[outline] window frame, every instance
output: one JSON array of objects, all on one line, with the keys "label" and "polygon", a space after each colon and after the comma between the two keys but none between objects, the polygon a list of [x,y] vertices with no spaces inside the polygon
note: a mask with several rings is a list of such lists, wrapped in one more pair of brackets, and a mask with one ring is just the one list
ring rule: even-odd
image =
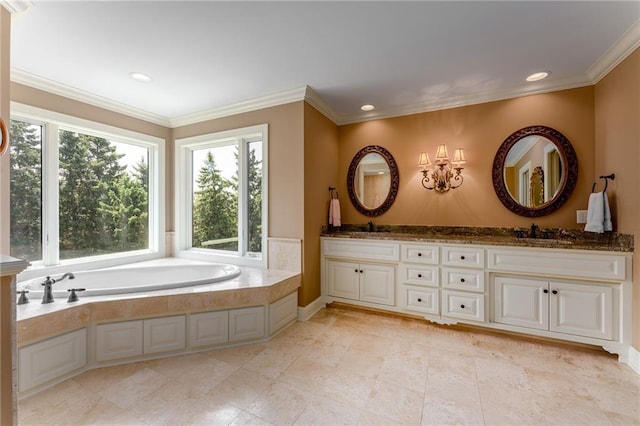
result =
[{"label": "window frame", "polygon": [[[42,260],[31,262],[31,266],[20,274],[20,279],[28,279],[45,275],[66,272],[73,267],[79,267],[83,269],[95,269],[161,258],[165,256],[165,139],[97,122],[11,101],[11,119],[43,126],[42,151],[42,241],[43,251]],[[59,260],[59,211],[58,207],[59,197],[58,175],[59,157],[59,140],[58,131],[61,127],[64,130],[82,133],[142,147],[148,149],[149,190],[148,199],[148,248],[139,250]]]},{"label": "window frame", "polygon": [[[267,267],[268,261],[267,241],[268,237],[268,123],[189,137],[175,140],[175,226],[174,255],[178,257],[221,262],[245,266]],[[193,199],[193,151],[210,147],[228,145],[233,141],[238,141],[239,150],[238,173],[238,230],[239,246],[235,252],[192,247]],[[262,145],[262,202],[261,211],[262,217],[261,256],[249,256],[247,252],[248,244],[248,192],[247,171],[248,145],[261,139]]]}]

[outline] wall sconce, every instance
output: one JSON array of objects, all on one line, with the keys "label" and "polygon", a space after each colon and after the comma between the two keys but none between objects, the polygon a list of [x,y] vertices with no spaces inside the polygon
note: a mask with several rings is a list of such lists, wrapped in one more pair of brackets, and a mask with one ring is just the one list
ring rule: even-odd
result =
[{"label": "wall sconce", "polygon": [[461,165],[466,163],[463,149],[459,148],[455,150],[453,162],[449,161],[447,149],[446,145],[443,144],[438,147],[435,158],[437,162],[431,171],[432,164],[427,153],[425,152],[420,153],[418,166],[423,167],[421,171],[423,175],[422,182],[423,187],[429,190],[434,190],[438,192],[445,192],[450,189],[454,189],[462,185],[464,179],[461,175],[463,168]]}]

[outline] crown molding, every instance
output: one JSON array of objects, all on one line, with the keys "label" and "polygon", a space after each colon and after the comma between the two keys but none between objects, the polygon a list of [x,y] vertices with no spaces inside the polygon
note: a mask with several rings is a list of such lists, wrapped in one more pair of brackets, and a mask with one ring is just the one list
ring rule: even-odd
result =
[{"label": "crown molding", "polygon": [[327,118],[335,124],[340,124],[340,115],[323,100],[310,86],[306,86],[305,101],[316,109]]},{"label": "crown molding", "polygon": [[361,113],[340,116],[337,125],[351,124],[373,120],[389,118],[435,111],[484,103],[504,100],[533,95],[588,86],[593,84],[587,75],[575,77],[543,83],[538,82],[522,87],[518,86],[497,90],[490,90],[471,94],[431,100],[423,102],[400,106],[383,110],[377,110]]},{"label": "crown molding", "polygon": [[29,0],[0,0],[0,4],[6,9],[13,15],[22,13],[33,7],[33,3]]},{"label": "crown molding", "polygon": [[17,83],[50,93],[88,104],[97,107],[160,125],[169,127],[170,123],[169,119],[161,115],[155,114],[121,103],[84,91],[59,83],[19,70],[11,68],[10,81]]},{"label": "crown molding", "polygon": [[285,104],[304,100],[307,86],[297,88],[256,98],[249,100],[236,103],[221,107],[218,107],[195,113],[181,116],[170,119],[170,127],[174,128],[219,118]]},{"label": "crown molding", "polygon": [[594,85],[603,78],[621,62],[640,46],[640,20],[637,20],[630,28],[588,69],[586,73]]}]

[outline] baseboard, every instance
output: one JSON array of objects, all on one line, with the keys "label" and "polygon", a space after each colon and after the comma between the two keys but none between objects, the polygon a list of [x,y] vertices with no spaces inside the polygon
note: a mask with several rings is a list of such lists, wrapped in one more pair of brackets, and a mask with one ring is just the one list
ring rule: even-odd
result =
[{"label": "baseboard", "polygon": [[312,317],[318,311],[326,306],[326,304],[321,296],[316,299],[305,307],[298,307],[298,315],[297,317],[298,321],[305,321]]},{"label": "baseboard", "polygon": [[640,352],[633,347],[631,345],[629,348],[629,353],[627,363],[636,373],[640,375]]}]

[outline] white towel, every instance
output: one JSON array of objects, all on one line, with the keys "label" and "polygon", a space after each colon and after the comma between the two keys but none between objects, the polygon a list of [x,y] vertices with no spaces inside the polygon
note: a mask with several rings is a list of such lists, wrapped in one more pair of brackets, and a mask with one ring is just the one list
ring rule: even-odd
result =
[{"label": "white towel", "polygon": [[612,222],[608,198],[605,192],[599,192],[590,194],[588,205],[587,220],[584,230],[590,232],[602,233],[605,231],[612,231]]},{"label": "white towel", "polygon": [[341,226],[341,214],[339,200],[337,199],[331,199],[329,207],[329,224],[337,227]]}]

